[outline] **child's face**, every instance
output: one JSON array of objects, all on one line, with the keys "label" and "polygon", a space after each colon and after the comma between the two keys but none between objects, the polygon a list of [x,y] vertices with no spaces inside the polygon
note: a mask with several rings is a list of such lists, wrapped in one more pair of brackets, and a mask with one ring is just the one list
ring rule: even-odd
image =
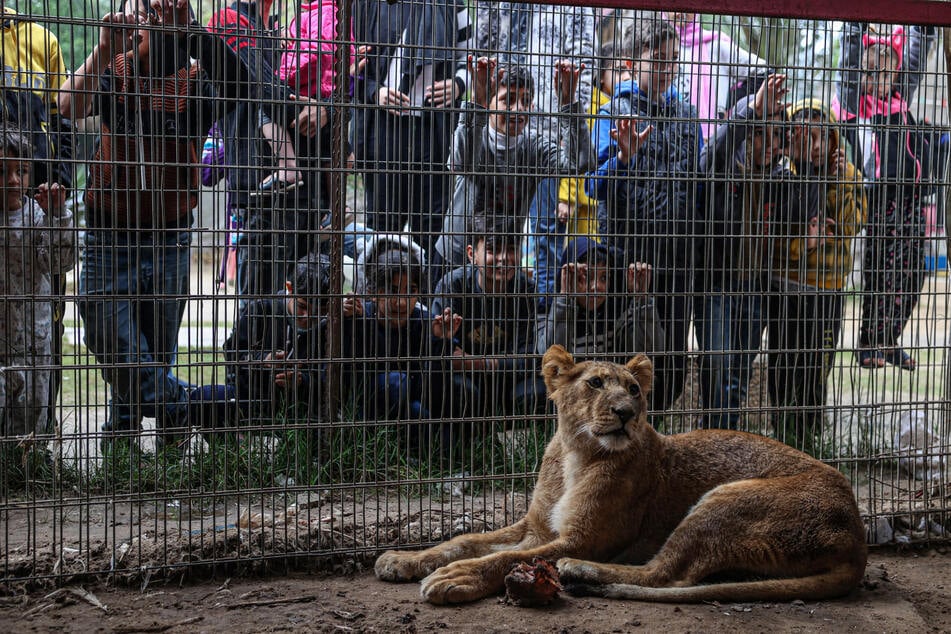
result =
[{"label": "child's face", "polygon": [[11,212],[21,208],[30,186],[30,173],[31,167],[30,162],[16,157],[7,157],[5,153],[0,152],[0,182],[3,188],[3,199],[4,211]]},{"label": "child's face", "polygon": [[575,288],[577,305],[588,311],[596,311],[606,302],[609,283],[609,267],[604,263],[577,264],[577,275]]},{"label": "child's face", "polygon": [[771,121],[764,123],[758,123],[753,126],[747,148],[752,167],[757,170],[767,170],[773,165],[778,157],[782,154],[785,129],[780,121]]},{"label": "child's face", "polygon": [[621,60],[615,60],[606,68],[602,72],[599,79],[600,83],[600,90],[607,95],[612,95],[615,86],[623,81],[627,81],[631,79],[631,71],[628,63]]},{"label": "child's face", "polygon": [[679,63],[680,46],[679,41],[670,37],[655,48],[646,48],[642,50],[640,56],[634,60],[633,71],[633,76],[640,90],[655,100],[659,100],[665,92],[669,89],[677,74]]},{"label": "child's face", "polygon": [[479,239],[475,247],[470,245],[467,249],[469,259],[479,271],[483,288],[490,289],[496,286],[504,286],[513,280],[517,272],[517,246],[514,240],[500,240],[499,239]]},{"label": "child's face", "polygon": [[496,132],[510,136],[517,136],[525,129],[529,120],[529,112],[532,108],[533,98],[532,94],[527,88],[512,88],[501,86],[489,103],[489,124]]},{"label": "child's face", "polygon": [[392,279],[390,288],[384,289],[374,299],[377,306],[376,318],[380,321],[384,322],[391,327],[401,327],[407,324],[414,307],[419,299],[419,287],[405,274],[395,274]]},{"label": "child's face", "polygon": [[896,62],[893,55],[885,53],[878,47],[866,49],[862,74],[862,89],[864,93],[881,99],[888,98],[896,78]]},{"label": "child's face", "polygon": [[[137,15],[143,20],[148,23],[153,21],[155,13],[150,10],[149,2],[146,0],[129,0],[125,5],[123,12],[128,15]],[[150,28],[141,28],[136,30],[137,42],[137,55],[141,57],[148,55]]]},{"label": "child's face", "polygon": [[818,168],[824,168],[829,164],[830,148],[830,130],[817,118],[808,118],[793,124],[790,136],[789,156],[794,162],[801,164],[808,161]]},{"label": "child's face", "polygon": [[288,315],[293,317],[298,328],[307,329],[316,324],[316,321],[322,316],[320,308],[315,302],[310,302],[304,297],[294,295],[292,286],[290,282],[285,282],[285,290],[287,294],[285,304]]}]

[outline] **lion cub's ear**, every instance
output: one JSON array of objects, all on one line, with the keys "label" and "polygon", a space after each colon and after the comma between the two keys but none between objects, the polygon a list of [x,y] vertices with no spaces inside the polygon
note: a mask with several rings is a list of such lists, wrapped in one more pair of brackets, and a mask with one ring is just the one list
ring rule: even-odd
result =
[{"label": "lion cub's ear", "polygon": [[639,354],[629,360],[625,367],[633,374],[644,395],[648,394],[651,390],[653,379],[653,365],[647,356],[643,354]]},{"label": "lion cub's ear", "polygon": [[557,344],[550,347],[543,356],[542,365],[542,375],[544,379],[549,396],[551,396],[563,383],[565,374],[570,370],[575,367],[575,362],[572,355],[562,346]]}]

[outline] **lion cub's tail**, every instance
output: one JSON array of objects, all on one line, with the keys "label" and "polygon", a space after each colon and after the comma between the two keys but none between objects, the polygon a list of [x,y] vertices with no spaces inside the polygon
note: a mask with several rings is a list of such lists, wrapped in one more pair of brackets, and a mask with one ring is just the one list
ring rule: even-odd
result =
[{"label": "lion cub's tail", "polygon": [[844,595],[854,589],[865,570],[857,572],[855,565],[843,563],[826,572],[803,577],[720,583],[680,587],[649,587],[625,584],[607,584],[601,585],[571,584],[566,589],[569,593],[578,596],[596,596],[615,599],[670,603],[694,603],[708,601],[770,601],[813,600],[826,599]]}]

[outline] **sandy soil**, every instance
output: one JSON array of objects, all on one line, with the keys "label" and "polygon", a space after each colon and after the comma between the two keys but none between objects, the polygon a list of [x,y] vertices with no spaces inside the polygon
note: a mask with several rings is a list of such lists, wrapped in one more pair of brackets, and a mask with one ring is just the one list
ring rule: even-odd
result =
[{"label": "sandy soil", "polygon": [[951,632],[951,582],[946,577],[951,559],[943,549],[914,552],[876,551],[871,555],[864,584],[845,599],[819,602],[677,605],[614,602],[602,599],[564,597],[551,607],[532,609],[510,606],[495,598],[460,607],[434,607],[420,600],[416,584],[394,585],[376,581],[368,571],[347,577],[296,575],[268,579],[214,580],[189,584],[151,585],[144,590],[99,585],[73,586],[49,593],[0,597],[0,623],[6,623],[5,631],[162,632],[276,632],[420,632],[441,631],[464,632],[746,632]]}]

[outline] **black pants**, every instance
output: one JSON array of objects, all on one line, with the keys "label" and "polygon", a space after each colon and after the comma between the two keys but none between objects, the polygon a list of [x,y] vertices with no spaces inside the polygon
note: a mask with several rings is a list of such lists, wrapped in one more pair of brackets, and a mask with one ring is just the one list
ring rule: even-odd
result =
[{"label": "black pants", "polygon": [[821,438],[827,393],[827,379],[833,363],[842,322],[843,298],[837,291],[786,290],[775,285],[767,300],[768,340],[768,376],[769,394],[773,404],[778,409],[771,418],[777,438],[810,453],[815,453]]},{"label": "black pants", "polygon": [[870,206],[869,217],[866,226],[866,240],[863,275],[862,314],[860,333],[860,346],[865,348],[876,347],[890,348],[895,347],[918,302],[926,276],[924,261],[924,218],[917,196],[909,195],[903,198],[894,197],[881,200],[880,196],[871,197],[876,204]]},{"label": "black pants", "polygon": [[685,382],[688,356],[688,336],[692,311],[692,275],[661,271],[653,274],[652,291],[658,316],[666,336],[664,352],[651,357],[654,367],[654,383],[650,396],[651,400],[650,407],[657,414],[671,407],[683,391]]},{"label": "black pants", "polygon": [[286,194],[256,197],[242,213],[244,224],[237,251],[237,286],[239,295],[247,299],[271,295],[283,291],[285,282],[293,271],[296,261],[312,252],[317,253],[317,234],[325,209],[312,208],[309,203],[310,199],[305,187]]},{"label": "black pants", "polygon": [[363,173],[366,201],[366,223],[372,229],[388,233],[399,232],[408,223],[411,236],[430,255],[433,251],[432,247],[442,230],[443,216],[448,207],[452,188],[452,178],[446,167],[452,135],[452,117],[446,113],[423,112],[421,116],[402,116],[375,111],[367,115],[367,124],[374,126],[371,139],[369,156],[359,165]]}]

